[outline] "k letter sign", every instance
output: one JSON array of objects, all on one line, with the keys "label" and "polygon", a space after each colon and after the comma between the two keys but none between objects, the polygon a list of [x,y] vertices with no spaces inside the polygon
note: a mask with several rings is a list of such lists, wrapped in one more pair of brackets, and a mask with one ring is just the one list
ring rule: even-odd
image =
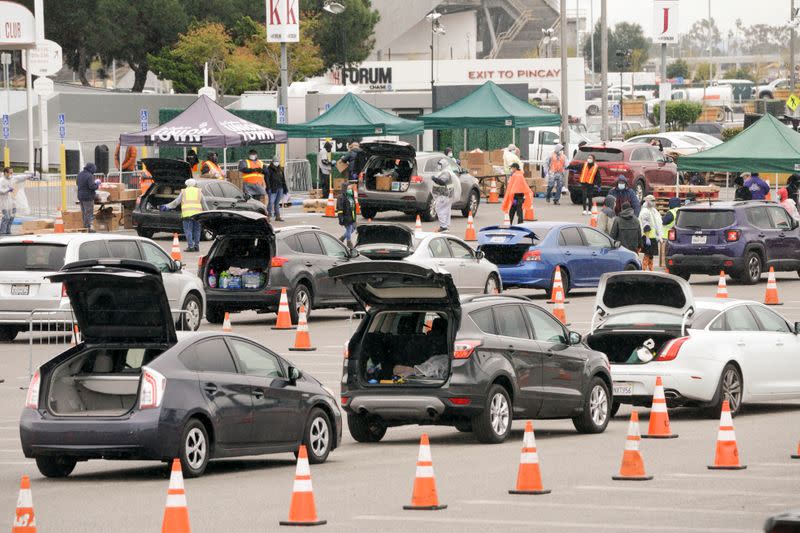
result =
[{"label": "k letter sign", "polygon": [[299,8],[299,0],[266,0],[267,42],[298,42],[300,33],[299,26],[300,15]]}]

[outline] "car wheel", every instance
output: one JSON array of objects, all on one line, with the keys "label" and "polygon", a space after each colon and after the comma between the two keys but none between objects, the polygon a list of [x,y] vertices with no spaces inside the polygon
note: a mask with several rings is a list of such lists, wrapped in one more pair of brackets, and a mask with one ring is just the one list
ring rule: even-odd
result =
[{"label": "car wheel", "polygon": [[374,219],[377,214],[377,210],[373,208],[369,208],[361,206],[361,215],[363,219]]},{"label": "car wheel", "polygon": [[691,273],[687,272],[683,270],[675,269],[670,269],[669,273],[676,276],[681,278],[687,281],[690,279]]},{"label": "car wheel", "polygon": [[222,324],[224,320],[224,316],[225,312],[221,307],[213,305],[207,305],[206,312],[206,319],[209,323],[214,324]]},{"label": "car wheel", "polygon": [[580,205],[583,203],[583,197],[581,193],[580,192],[569,190],[570,199],[573,204]]},{"label": "car wheel", "polygon": [[467,204],[461,212],[464,217],[468,217],[471,212],[474,218],[475,214],[476,215],[478,208],[480,200],[480,196],[478,191],[473,189],[470,193],[468,199]]},{"label": "car wheel", "polygon": [[330,452],[334,436],[334,432],[328,415],[321,409],[317,408],[313,408],[309,415],[303,438],[303,443],[307,448],[309,463],[314,464],[324,463],[327,459]]},{"label": "car wheel", "polygon": [[62,457],[36,457],[36,461],[37,467],[41,474],[50,478],[63,478],[68,476],[74,469],[78,460],[70,457]]},{"label": "car wheel", "polygon": [[[569,273],[562,267],[560,270],[561,273],[562,285],[564,289],[564,293],[565,297],[569,294],[570,290],[570,282]],[[554,269],[551,277],[551,281],[550,288],[546,289],[546,293],[548,297],[552,294],[552,290],[555,280],[555,269]]]},{"label": "car wheel", "polygon": [[141,228],[137,228],[136,231],[137,235],[144,238],[152,239],[153,236],[155,232],[153,230]]},{"label": "car wheel", "polygon": [[727,363],[721,373],[717,389],[712,404],[707,407],[705,414],[710,418],[716,419],[720,417],[723,401],[728,400],[731,413],[733,417],[740,411],[742,402],[743,384],[741,373],[734,364]]},{"label": "car wheel", "polygon": [[609,390],[607,385],[600,377],[594,377],[590,382],[585,396],[583,402],[583,409],[580,415],[576,416],[572,420],[575,427],[580,433],[602,433],[608,424],[611,410]]},{"label": "car wheel", "polygon": [[352,414],[348,413],[347,418],[349,431],[354,440],[363,443],[372,443],[379,442],[385,435],[387,428],[383,422],[376,418],[358,414]]},{"label": "car wheel", "polygon": [[587,110],[587,114],[591,116],[597,115],[599,112],[599,110],[597,106],[595,105],[591,105]]},{"label": "car wheel", "polygon": [[303,283],[298,283],[293,292],[292,301],[289,309],[291,318],[293,324],[298,324],[299,314],[301,306],[305,308],[306,316],[307,320],[310,319],[312,308],[312,294],[310,288]]},{"label": "car wheel", "polygon": [[640,179],[636,182],[635,189],[635,193],[641,205],[644,198],[647,194],[647,190],[646,185],[644,181]]},{"label": "car wheel", "polygon": [[763,268],[761,257],[758,252],[750,250],[746,255],[744,270],[737,278],[738,281],[744,284],[750,285],[758,283],[760,281]]},{"label": "car wheel", "polygon": [[484,294],[500,294],[500,284],[499,280],[496,275],[497,274],[491,273],[488,278],[485,285]]},{"label": "car wheel", "polygon": [[202,318],[202,304],[199,297],[193,294],[191,294],[186,297],[182,308],[183,312],[179,320],[182,330],[187,331],[196,331],[199,329]]},{"label": "car wheel", "polygon": [[495,383],[490,388],[486,398],[486,405],[480,414],[472,418],[471,424],[473,431],[478,441],[489,444],[496,444],[504,442],[510,434],[512,421],[512,407],[508,392],[505,388]]},{"label": "car wheel", "polygon": [[621,402],[614,400],[612,403],[610,414],[610,417],[615,417],[618,412],[621,406]]},{"label": "car wheel", "polygon": [[0,326],[0,342],[12,342],[16,338],[20,331],[18,328],[11,326]]},{"label": "car wheel", "polygon": [[625,266],[624,270],[627,271],[635,271],[640,269],[633,263],[629,263]]},{"label": "car wheel", "polygon": [[437,219],[437,215],[435,206],[435,202],[432,196],[430,196],[425,208],[419,213],[422,221],[427,222],[431,222]]},{"label": "car wheel", "polygon": [[180,460],[184,477],[189,478],[199,477],[203,474],[207,466],[210,456],[210,445],[206,428],[198,419],[191,419],[185,426],[181,440],[179,455]]}]

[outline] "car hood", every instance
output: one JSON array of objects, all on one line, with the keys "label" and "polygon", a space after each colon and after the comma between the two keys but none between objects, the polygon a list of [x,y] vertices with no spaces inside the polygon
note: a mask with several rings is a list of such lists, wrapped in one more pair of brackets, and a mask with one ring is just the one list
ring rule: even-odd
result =
[{"label": "car hood", "polygon": [[360,148],[370,156],[375,155],[407,159],[412,159],[416,156],[416,151],[414,147],[408,143],[397,141],[376,141],[374,142],[365,142],[360,144]]},{"label": "car hood", "polygon": [[183,160],[163,158],[146,158],[141,160],[156,183],[180,183],[182,186],[186,180],[193,177],[190,164]]},{"label": "car hood", "polygon": [[138,260],[100,259],[74,262],[64,266],[61,271],[48,277],[52,282],[63,282],[83,341],[91,344],[104,343],[117,343],[146,342],[172,344],[177,342],[175,327],[160,271],[151,264]]},{"label": "car hood", "polygon": [[199,221],[205,229],[212,231],[216,235],[254,235],[264,237],[274,237],[274,232],[267,216],[254,211],[242,210],[213,210],[199,213],[191,218]]},{"label": "car hood", "polygon": [[362,305],[374,307],[387,307],[413,305],[433,305],[447,308],[460,315],[460,302],[458,292],[450,273],[437,268],[433,269],[407,262],[385,261],[371,261],[343,265],[334,267],[329,270],[329,276],[346,284],[351,292]]},{"label": "car hood", "polygon": [[604,274],[601,278],[597,290],[595,308],[604,316],[626,312],[645,310],[664,312],[677,315],[683,315],[688,311],[695,308],[695,304],[689,283],[685,280],[673,275],[657,272],[644,272],[627,271]]}]

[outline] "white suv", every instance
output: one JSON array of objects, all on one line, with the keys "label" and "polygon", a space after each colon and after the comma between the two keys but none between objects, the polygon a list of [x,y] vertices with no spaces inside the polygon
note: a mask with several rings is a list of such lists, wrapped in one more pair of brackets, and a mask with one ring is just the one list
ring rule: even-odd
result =
[{"label": "white suv", "polygon": [[[52,283],[46,278],[67,264],[79,260],[111,258],[145,260],[160,269],[174,318],[182,330],[198,330],[205,308],[205,293],[197,276],[184,271],[181,263],[172,260],[159,245],[147,238],[127,235],[74,233],[70,234],[26,235],[0,239],[0,341],[11,342],[19,332],[28,330],[33,310],[63,311],[59,321],[65,321],[70,309],[69,300],[63,291],[61,283]],[[40,322],[42,317],[33,319]]]}]

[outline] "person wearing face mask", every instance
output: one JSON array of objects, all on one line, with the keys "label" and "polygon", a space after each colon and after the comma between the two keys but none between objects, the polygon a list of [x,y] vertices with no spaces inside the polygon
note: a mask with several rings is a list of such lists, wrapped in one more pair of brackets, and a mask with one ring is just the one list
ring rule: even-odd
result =
[{"label": "person wearing face mask", "polygon": [[201,178],[220,179],[224,179],[224,175],[222,170],[219,166],[216,152],[208,152],[208,159],[204,161],[200,167]]},{"label": "person wearing face mask", "polygon": [[592,207],[592,200],[595,190],[600,184],[601,177],[598,171],[598,167],[595,163],[593,155],[589,155],[581,170],[580,177],[581,188],[583,193],[583,215],[588,215]]},{"label": "person wearing face mask", "polygon": [[640,203],[635,193],[628,185],[627,179],[622,175],[620,175],[617,180],[615,187],[611,190],[609,194],[615,197],[616,203],[615,211],[618,216],[621,211],[621,207],[624,203],[628,203],[637,217],[638,217],[640,210]]},{"label": "person wearing face mask", "polygon": [[320,150],[317,156],[317,163],[320,183],[322,191],[322,198],[327,198],[329,195],[331,185],[332,151],[333,146],[330,141],[326,141]]},{"label": "person wearing face mask", "polygon": [[545,162],[543,169],[544,176],[547,178],[546,201],[549,204],[552,191],[554,205],[559,205],[563,184],[565,171],[567,163],[563,145],[561,144],[556,144],[553,151],[550,156]]},{"label": "person wearing face mask", "polygon": [[510,223],[514,224],[515,214],[517,217],[518,223],[522,224],[524,220],[524,211],[532,208],[533,193],[525,180],[524,174],[520,169],[518,163],[511,163],[512,173],[505,194],[502,205],[502,210],[509,214]]},{"label": "person wearing face mask", "polygon": [[245,192],[256,200],[263,202],[267,194],[266,189],[265,178],[267,167],[258,157],[256,149],[251,149],[248,154],[248,158],[240,160],[238,164],[238,169],[242,177],[243,187]]},{"label": "person wearing face mask", "polygon": [[434,183],[432,190],[438,221],[439,219],[439,232],[443,232],[448,230],[451,218],[454,190],[454,183],[455,177],[450,168],[449,160],[442,157],[437,164],[437,173],[432,179]]},{"label": "person wearing face mask", "polygon": [[353,189],[357,185],[351,184],[346,181],[342,183],[342,191],[337,200],[336,208],[336,212],[340,226],[344,227],[344,234],[339,239],[350,248],[353,248],[352,237],[356,227],[356,206]]},{"label": "person wearing face mask", "polygon": [[274,221],[283,221],[280,214],[280,204],[283,196],[288,194],[288,189],[283,168],[273,159],[267,167],[265,174],[265,178],[267,186],[269,202],[267,208],[267,215],[270,217],[274,216]]},{"label": "person wearing face mask", "polygon": [[659,256],[660,242],[662,238],[663,229],[662,224],[662,218],[656,207],[656,201],[654,195],[647,195],[644,200],[644,205],[641,210],[639,216],[639,221],[642,228],[642,251],[644,255],[642,266],[643,270],[653,271],[654,258]]}]

